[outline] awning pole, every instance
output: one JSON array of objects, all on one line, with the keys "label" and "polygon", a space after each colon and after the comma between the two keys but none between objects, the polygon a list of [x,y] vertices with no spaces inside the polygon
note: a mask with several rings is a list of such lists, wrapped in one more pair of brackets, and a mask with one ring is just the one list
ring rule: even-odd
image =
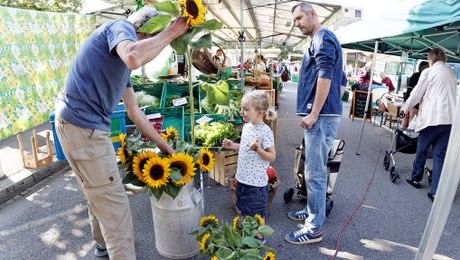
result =
[{"label": "awning pole", "polygon": [[455,116],[451,131],[447,150],[441,175],[434,201],[417,253],[415,257],[416,260],[427,260],[432,259],[446,224],[447,219],[449,215],[458,186],[460,177],[460,171],[457,171],[460,167],[460,107],[459,102],[460,100],[457,96],[457,102]]},{"label": "awning pole", "polygon": [[242,93],[244,90],[244,81],[245,76],[244,65],[244,37],[243,18],[243,0],[240,0],[240,33],[239,38],[240,42],[241,54],[241,65],[240,70],[241,68],[240,75],[240,86]]},{"label": "awning pole", "polygon": [[373,83],[374,70],[375,66],[378,48],[378,40],[376,40],[375,43],[373,58],[373,62],[371,67],[371,71],[368,89],[367,99],[366,102],[362,125],[361,127],[359,141],[357,149],[355,153],[356,155],[360,155],[359,151],[362,139],[364,128],[364,126],[366,122],[368,112],[368,108],[370,101],[371,91],[371,87]]}]

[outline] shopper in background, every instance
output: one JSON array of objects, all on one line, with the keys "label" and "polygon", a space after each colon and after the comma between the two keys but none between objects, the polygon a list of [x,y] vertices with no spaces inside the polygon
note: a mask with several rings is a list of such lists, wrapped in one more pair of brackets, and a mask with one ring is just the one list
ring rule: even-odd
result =
[{"label": "shopper in background", "polygon": [[394,92],[395,90],[395,88],[391,80],[388,76],[386,76],[384,72],[380,72],[379,77],[380,75],[381,80],[381,84],[384,85],[388,86],[389,88],[389,92]]},{"label": "shopper in background", "polygon": [[[418,71],[419,72],[416,72],[410,77],[406,91],[403,96],[404,101],[407,101],[413,89],[417,84],[419,80],[421,72],[425,69],[429,67],[429,63],[427,61],[423,61],[419,64]],[[409,126],[409,122],[411,122],[417,112],[419,107],[418,104],[412,108],[407,111],[404,118],[402,120],[401,124],[401,128],[405,129]]]},{"label": "shopper in background", "polygon": [[327,181],[328,177],[327,168],[328,153],[336,136],[342,112],[342,105],[340,93],[341,84],[345,84],[342,69],[342,49],[336,36],[329,30],[321,27],[318,17],[311,4],[305,3],[299,3],[292,8],[295,26],[299,28],[303,35],[311,37],[311,45],[307,50],[303,59],[297,93],[297,115],[301,116],[300,127],[304,129],[305,151],[305,178],[308,196],[306,208],[288,213],[288,217],[294,220],[304,221],[304,225],[297,231],[287,234],[285,238],[289,243],[298,244],[315,243],[321,241],[323,237],[323,229],[325,221],[325,212]]},{"label": "shopper in background", "polygon": [[412,91],[410,96],[402,108],[402,116],[417,104],[419,104],[419,109],[415,129],[419,134],[417,142],[417,148],[413,171],[411,177],[407,178],[407,182],[412,186],[420,189],[423,176],[427,153],[429,147],[433,145],[433,164],[432,181],[430,190],[427,194],[430,199],[434,199],[442,170],[455,111],[456,101],[456,86],[457,80],[455,74],[446,63],[446,56],[443,50],[434,47],[428,54],[428,58],[430,67],[422,71],[417,85]]},{"label": "shopper in background", "polygon": [[89,216],[93,238],[97,243],[95,250],[95,256],[109,255],[110,259],[136,259],[133,231],[132,216],[128,199],[121,181],[114,150],[110,136],[110,115],[121,99],[123,99],[128,115],[138,128],[164,152],[170,154],[175,152],[154,129],[137,104],[135,95],[130,82],[131,70],[136,69],[153,60],[171,41],[185,33],[188,28],[183,19],[177,19],[165,30],[154,36],[138,32],[139,28],[151,18],[159,14],[156,10],[150,7],[143,7],[125,20],[110,21],[97,28],[81,46],[71,67],[62,93],[56,106],[56,127],[58,136],[67,160],[76,176],[80,189],[86,195]]}]

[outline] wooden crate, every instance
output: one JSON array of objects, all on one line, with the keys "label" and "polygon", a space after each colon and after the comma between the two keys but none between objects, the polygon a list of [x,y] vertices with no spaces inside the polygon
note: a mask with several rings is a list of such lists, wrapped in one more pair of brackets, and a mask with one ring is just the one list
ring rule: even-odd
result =
[{"label": "wooden crate", "polygon": [[269,106],[271,107],[275,107],[276,105],[276,91],[275,89],[272,89],[268,90],[264,90],[267,94],[269,97]]},{"label": "wooden crate", "polygon": [[236,174],[237,162],[238,157],[238,153],[234,151],[223,151],[219,152],[214,152],[215,163],[213,170],[209,173],[209,177],[213,179],[217,182],[224,186],[228,185],[227,184],[227,179],[232,176]]}]

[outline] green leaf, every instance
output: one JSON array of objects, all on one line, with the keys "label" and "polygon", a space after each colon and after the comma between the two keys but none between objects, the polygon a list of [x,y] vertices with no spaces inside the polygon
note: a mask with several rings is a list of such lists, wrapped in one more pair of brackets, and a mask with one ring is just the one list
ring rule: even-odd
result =
[{"label": "green leaf", "polygon": [[171,22],[172,18],[170,15],[159,15],[152,18],[145,23],[138,31],[144,33],[153,34],[160,31],[164,29],[166,25],[167,25]]},{"label": "green leaf", "polygon": [[229,98],[229,87],[226,81],[221,80],[215,84],[206,84],[208,85],[207,90],[207,94],[208,102],[212,104],[222,105],[224,106],[228,106],[230,101]]},{"label": "green leaf", "polygon": [[182,177],[180,170],[176,168],[171,168],[170,173],[171,173],[170,175],[170,179],[174,181],[179,181],[183,179],[183,175]]},{"label": "green leaf", "polygon": [[191,45],[194,48],[211,48],[212,46],[212,38],[210,33],[209,33],[207,34],[206,34],[201,37],[196,41],[192,42]]},{"label": "green leaf", "polygon": [[136,11],[142,8],[143,4],[141,3],[144,1],[140,0],[135,1],[137,2],[137,7]]},{"label": "green leaf", "polygon": [[271,227],[267,225],[263,225],[258,228],[258,232],[262,234],[265,237],[271,236],[272,235],[274,231]]},{"label": "green leaf", "polygon": [[137,181],[137,175],[136,177],[134,173],[127,173],[124,177],[122,181],[123,184],[132,184],[136,179]]},{"label": "green leaf", "polygon": [[216,253],[216,257],[217,255],[218,259],[229,259],[233,252],[234,254],[235,252],[230,250],[230,249],[223,247],[221,247]]},{"label": "green leaf", "polygon": [[164,187],[160,187],[162,188],[155,188],[157,189],[151,188],[150,189],[154,197],[158,200],[160,200],[161,197],[163,193],[164,189]]},{"label": "green leaf", "polygon": [[194,35],[201,31],[203,28],[194,27],[193,29],[192,29],[188,32],[177,38],[170,43],[170,45],[177,53],[177,54],[181,55],[185,53],[187,49],[188,43],[190,42]]},{"label": "green leaf", "polygon": [[182,188],[182,186],[180,186],[172,184],[168,184],[165,189],[164,191],[174,199],[176,198]]},{"label": "green leaf", "polygon": [[177,4],[177,2],[169,1],[162,1],[164,2],[160,2],[153,5],[157,11],[165,12],[173,15],[176,17],[178,17],[180,15],[179,8]]},{"label": "green leaf", "polygon": [[222,28],[223,24],[224,23],[215,19],[211,19],[211,20],[206,21],[201,27],[208,30],[218,30]]},{"label": "green leaf", "polygon": [[260,244],[258,240],[256,238],[250,237],[244,237],[242,240],[242,242],[243,244],[248,246],[252,248],[258,248]]},{"label": "green leaf", "polygon": [[230,225],[225,225],[224,228],[224,233],[225,237],[231,248],[236,248],[237,246],[237,242],[236,233]]}]

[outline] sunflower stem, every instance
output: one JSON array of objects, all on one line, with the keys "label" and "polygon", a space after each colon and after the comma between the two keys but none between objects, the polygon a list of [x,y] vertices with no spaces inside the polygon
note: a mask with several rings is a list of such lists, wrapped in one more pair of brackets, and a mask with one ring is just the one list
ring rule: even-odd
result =
[{"label": "sunflower stem", "polygon": [[194,98],[193,94],[192,73],[192,62],[191,51],[190,46],[187,46],[186,54],[187,58],[188,71],[189,91],[190,95],[189,93],[190,112],[190,116],[191,136],[191,145],[194,146],[195,144],[194,128],[195,124],[194,115]]}]

